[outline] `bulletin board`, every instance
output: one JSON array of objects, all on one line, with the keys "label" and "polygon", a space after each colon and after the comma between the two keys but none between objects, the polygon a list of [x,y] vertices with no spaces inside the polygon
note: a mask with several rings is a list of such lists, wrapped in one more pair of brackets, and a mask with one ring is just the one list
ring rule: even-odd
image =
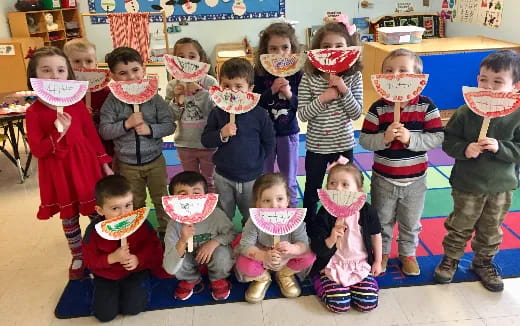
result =
[{"label": "bulletin board", "polygon": [[[159,11],[156,6],[160,6],[165,10],[168,22],[189,21],[207,21],[241,19],[272,18],[285,17],[285,0],[177,0],[132,0],[138,3],[139,12],[152,12]],[[88,0],[89,10],[92,13],[118,13],[127,12],[129,0]],[[91,18],[91,24],[105,24],[109,21],[106,16],[95,16]],[[154,15],[150,17],[150,22],[161,22],[163,17]],[[113,5],[110,12],[103,9],[102,3],[108,3]]]}]

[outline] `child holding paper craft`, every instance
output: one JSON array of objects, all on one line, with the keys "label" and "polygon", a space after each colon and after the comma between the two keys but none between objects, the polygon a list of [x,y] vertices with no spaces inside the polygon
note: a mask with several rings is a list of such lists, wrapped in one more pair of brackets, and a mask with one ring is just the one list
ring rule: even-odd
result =
[{"label": "child holding paper craft", "polygon": [[[92,69],[97,68],[96,48],[95,44],[83,38],[75,38],[65,43],[63,50],[69,60],[73,69],[85,69],[83,68]],[[87,102],[87,107],[90,111],[97,131],[99,127],[100,119],[100,111],[102,106],[110,91],[109,87],[105,87],[98,91],[90,93],[90,106]],[[114,147],[113,142],[102,140],[103,144],[108,155],[113,156],[114,152]]]},{"label": "child holding paper craft", "polygon": [[[233,266],[233,260],[230,245],[235,235],[233,225],[221,209],[217,207],[205,220],[195,224],[183,224],[173,220],[168,223],[165,239],[165,252],[163,262],[163,266],[168,273],[175,274],[176,278],[180,281],[175,290],[174,297],[179,300],[187,300],[192,296],[194,287],[202,281],[198,269],[198,265],[207,264],[209,279],[211,283],[212,295],[215,300],[226,300],[230,293],[230,284],[227,279]],[[169,187],[170,195],[181,195],[204,194],[208,192],[208,185],[204,177],[196,171],[186,171],[178,174],[171,179]],[[189,237],[194,237],[195,250],[188,253],[186,244]]]},{"label": "child holding paper craft", "polygon": [[[307,208],[306,222],[314,218],[316,213],[318,199],[317,192],[322,186],[327,165],[337,160],[340,155],[352,160],[355,143],[352,122],[361,116],[363,99],[363,84],[361,72],[361,57],[349,69],[337,75],[321,72],[309,63],[307,63],[306,70],[300,84],[298,95],[298,117],[303,121],[308,121],[305,164],[306,168],[306,178],[303,207]],[[355,32],[355,26],[345,21],[328,23],[319,29],[313,39],[311,49],[330,48],[343,48],[349,46],[360,45],[359,33]]]},{"label": "child holding paper craft", "polygon": [[[385,272],[389,257],[395,223],[398,223],[399,233],[397,241],[399,257],[402,264],[402,271],[405,275],[416,276],[420,274],[420,267],[415,257],[421,229],[420,217],[422,215],[427,188],[426,183],[426,173],[428,165],[427,151],[441,145],[443,138],[443,130],[439,112],[434,103],[427,97],[420,95],[407,102],[401,103],[400,122],[394,122],[394,103],[381,98],[373,104],[366,115],[359,141],[364,148],[375,152],[374,157],[373,174],[371,180],[371,201],[379,216],[383,237],[383,257],[382,268]],[[391,52],[383,61],[382,70],[383,74],[422,74],[422,60],[414,53],[405,49],[399,49]]]},{"label": "child holding paper craft", "polygon": [[122,246],[121,241],[104,239],[95,231],[95,225],[106,219],[114,218],[133,211],[133,196],[129,182],[122,175],[112,175],[102,179],[97,183],[95,188],[97,219],[92,220],[85,233],[83,241],[83,251],[86,265],[91,271],[94,277],[93,306],[93,314],[99,321],[106,322],[112,320],[119,314],[128,315],[135,315],[145,310],[149,300],[150,287],[149,283],[150,271],[160,270],[163,251],[162,245],[152,225],[147,220],[133,233],[127,237],[127,244]]},{"label": "child holding paper craft", "polygon": [[[113,140],[115,145],[115,155],[118,161],[118,172],[127,178],[132,186],[134,197],[134,208],[144,207],[147,195],[146,188],[148,188],[155,207],[159,226],[158,230],[161,238],[164,234],[169,218],[163,210],[161,198],[167,194],[167,187],[166,163],[162,151],[162,138],[173,133],[175,129],[169,107],[160,95],[156,94],[149,100],[139,105],[141,112],[135,112],[132,106],[121,101],[111,93],[107,98],[102,107],[99,131],[102,137],[107,140]],[[145,70],[141,56],[136,50],[125,47],[118,47],[106,56],[108,66],[115,81],[139,81],[145,77]]]},{"label": "child holding paper craft", "polygon": [[[212,86],[216,86],[219,84],[213,76],[206,74],[202,78],[198,83],[182,83],[174,79],[167,84],[165,100],[169,103],[173,113],[173,118],[177,126],[174,136],[175,144],[180,161],[185,171],[194,171],[199,172],[204,176],[207,181],[210,192],[215,192],[214,181],[215,166],[212,161],[213,154],[216,149],[206,148],[200,143],[201,135],[206,124],[208,116],[214,105],[209,96],[208,89]],[[209,63],[206,53],[198,41],[190,38],[182,38],[175,43],[173,54],[179,57],[202,62]],[[186,97],[181,105],[179,100],[181,96]],[[185,96],[186,92],[190,94]]]},{"label": "child holding paper craft", "polygon": [[[443,150],[450,156],[456,159],[450,179],[455,210],[448,216],[444,224],[448,232],[443,240],[444,256],[434,272],[434,279],[440,283],[450,283],[458,267],[459,261],[464,253],[467,241],[472,238],[471,246],[475,254],[471,266],[485,288],[494,292],[503,290],[504,285],[497,267],[492,260],[497,253],[503,238],[501,226],[512,202],[513,190],[517,188],[517,177],[514,165],[520,163],[520,110],[516,110],[508,115],[492,119],[486,136],[478,140],[483,118],[469,109],[467,105],[462,105],[454,114],[446,126]],[[480,63],[480,73],[477,79],[479,88],[512,93],[517,93],[520,89],[520,54],[510,50],[500,50],[489,55]],[[501,107],[508,108],[506,99],[501,96],[494,105],[489,105],[494,109]],[[489,102],[484,95],[480,100],[475,97],[475,102]],[[518,100],[512,106],[518,108]]]},{"label": "child holding paper craft", "polygon": [[[37,99],[26,111],[27,135],[32,154],[38,158],[38,171],[41,203],[37,215],[38,219],[48,219],[56,213],[60,213],[64,232],[72,255],[72,260],[69,270],[69,279],[79,279],[83,277],[84,268],[81,251],[81,233],[79,221],[79,214],[88,215],[95,213],[94,186],[103,174],[113,174],[108,164],[111,160],[104,150],[92,120],[84,104],[80,101],[74,104],[63,108],[63,113],[57,113],[56,107],[46,103],[41,99]],[[73,71],[65,55],[60,49],[53,47],[42,47],[35,51],[30,59],[28,67],[28,87],[32,89],[30,78],[38,78],[62,80],[74,79]],[[58,132],[56,125],[57,120],[61,122],[63,128],[63,132]]]},{"label": "child holding paper craft", "polygon": [[[261,302],[271,282],[270,271],[276,271],[276,279],[282,293],[286,297],[290,298],[299,297],[301,290],[293,274],[303,271],[311,266],[316,258],[309,249],[309,242],[305,228],[305,223],[301,223],[293,232],[280,236],[280,241],[275,246],[273,236],[261,231],[250,218],[245,224],[239,246],[240,255],[237,259],[236,266],[237,279],[241,282],[251,282],[245,294],[245,299],[251,303]],[[253,196],[255,208],[289,208],[290,191],[285,178],[280,173],[264,174],[256,180],[253,187]]]},{"label": "child holding paper craft", "polygon": [[[316,254],[317,258],[311,270],[310,275],[317,294],[330,311],[339,313],[348,311],[352,307],[365,312],[377,308],[379,287],[375,277],[381,273],[382,248],[381,243],[381,229],[376,211],[366,202],[359,212],[341,221],[326,210],[325,205],[321,207],[313,223],[308,225],[307,231],[309,235],[312,251]],[[362,192],[363,178],[362,174],[358,168],[352,164],[339,161],[332,164],[329,171],[326,189],[331,190]]]},{"label": "child holding paper craft", "polygon": [[[236,115],[236,122],[231,122],[229,118],[233,115],[217,107],[211,111],[205,128],[202,134],[201,141],[206,148],[218,148],[213,156],[213,161],[216,167],[215,180],[216,191],[219,195],[219,205],[232,221],[237,205],[242,216],[242,226],[249,217],[249,209],[252,202],[252,189],[254,180],[262,174],[265,158],[272,152],[274,145],[274,132],[272,123],[266,111],[257,105],[252,109],[244,113]],[[251,91],[253,87],[254,73],[253,66],[244,58],[232,58],[223,64],[220,73],[220,84],[221,88],[237,91]]]},{"label": "child holding paper craft", "polygon": [[260,58],[261,54],[275,54],[286,55],[299,52],[299,44],[296,37],[294,28],[286,23],[273,23],[261,32],[258,50],[255,56],[255,69],[254,92],[261,94],[259,105],[267,110],[274,125],[276,136],[275,150],[265,160],[264,173],[273,173],[276,161],[281,173],[286,176],[291,191],[290,206],[295,208],[298,203],[297,196],[298,192],[296,178],[298,166],[299,128],[296,115],[298,104],[298,88],[302,75],[302,71],[294,71],[294,74],[286,77],[277,77],[268,72],[261,63]]}]

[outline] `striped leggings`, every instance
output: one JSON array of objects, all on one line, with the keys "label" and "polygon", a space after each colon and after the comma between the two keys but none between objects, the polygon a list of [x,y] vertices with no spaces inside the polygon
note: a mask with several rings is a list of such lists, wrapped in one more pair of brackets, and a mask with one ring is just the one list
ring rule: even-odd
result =
[{"label": "striped leggings", "polygon": [[368,276],[359,283],[346,287],[331,280],[324,274],[312,276],[313,284],[316,292],[329,310],[333,312],[339,313],[348,311],[351,306],[360,311],[367,312],[376,308],[378,304],[378,296],[379,288],[377,282],[372,276]]}]

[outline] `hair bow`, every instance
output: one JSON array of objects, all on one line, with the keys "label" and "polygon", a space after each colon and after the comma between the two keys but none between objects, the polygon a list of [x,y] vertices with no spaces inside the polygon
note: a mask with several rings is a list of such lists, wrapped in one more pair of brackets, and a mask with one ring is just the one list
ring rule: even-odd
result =
[{"label": "hair bow", "polygon": [[357,31],[357,28],[355,24],[350,24],[349,21],[348,16],[344,15],[345,14],[341,14],[335,17],[336,22],[341,23],[345,26],[350,37],[351,36]]},{"label": "hair bow", "polygon": [[28,59],[32,58],[33,55],[35,51],[35,48],[29,47],[29,48],[24,59]]},{"label": "hair bow", "polygon": [[334,166],[339,165],[345,165],[349,163],[349,159],[341,155],[340,155],[338,159],[334,162],[329,165],[326,170],[326,172],[330,172],[330,171]]}]

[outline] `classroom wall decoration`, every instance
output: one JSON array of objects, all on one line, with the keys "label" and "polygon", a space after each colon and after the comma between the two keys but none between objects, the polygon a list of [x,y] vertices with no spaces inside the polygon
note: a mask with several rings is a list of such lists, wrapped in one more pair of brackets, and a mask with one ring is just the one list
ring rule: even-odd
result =
[{"label": "classroom wall decoration", "polygon": [[500,26],[502,19],[502,12],[505,0],[443,0],[441,7],[441,14],[445,12],[445,18],[450,18],[452,21],[486,26],[488,27],[497,28]]},{"label": "classroom wall decoration", "polygon": [[[162,9],[165,10],[168,22],[187,21],[206,21],[240,19],[272,18],[285,16],[285,0],[88,0],[89,10],[92,13],[150,12],[158,12]],[[107,16],[91,16],[91,24],[101,24],[108,23]],[[150,15],[150,22],[158,22],[162,21],[161,15]]]}]

